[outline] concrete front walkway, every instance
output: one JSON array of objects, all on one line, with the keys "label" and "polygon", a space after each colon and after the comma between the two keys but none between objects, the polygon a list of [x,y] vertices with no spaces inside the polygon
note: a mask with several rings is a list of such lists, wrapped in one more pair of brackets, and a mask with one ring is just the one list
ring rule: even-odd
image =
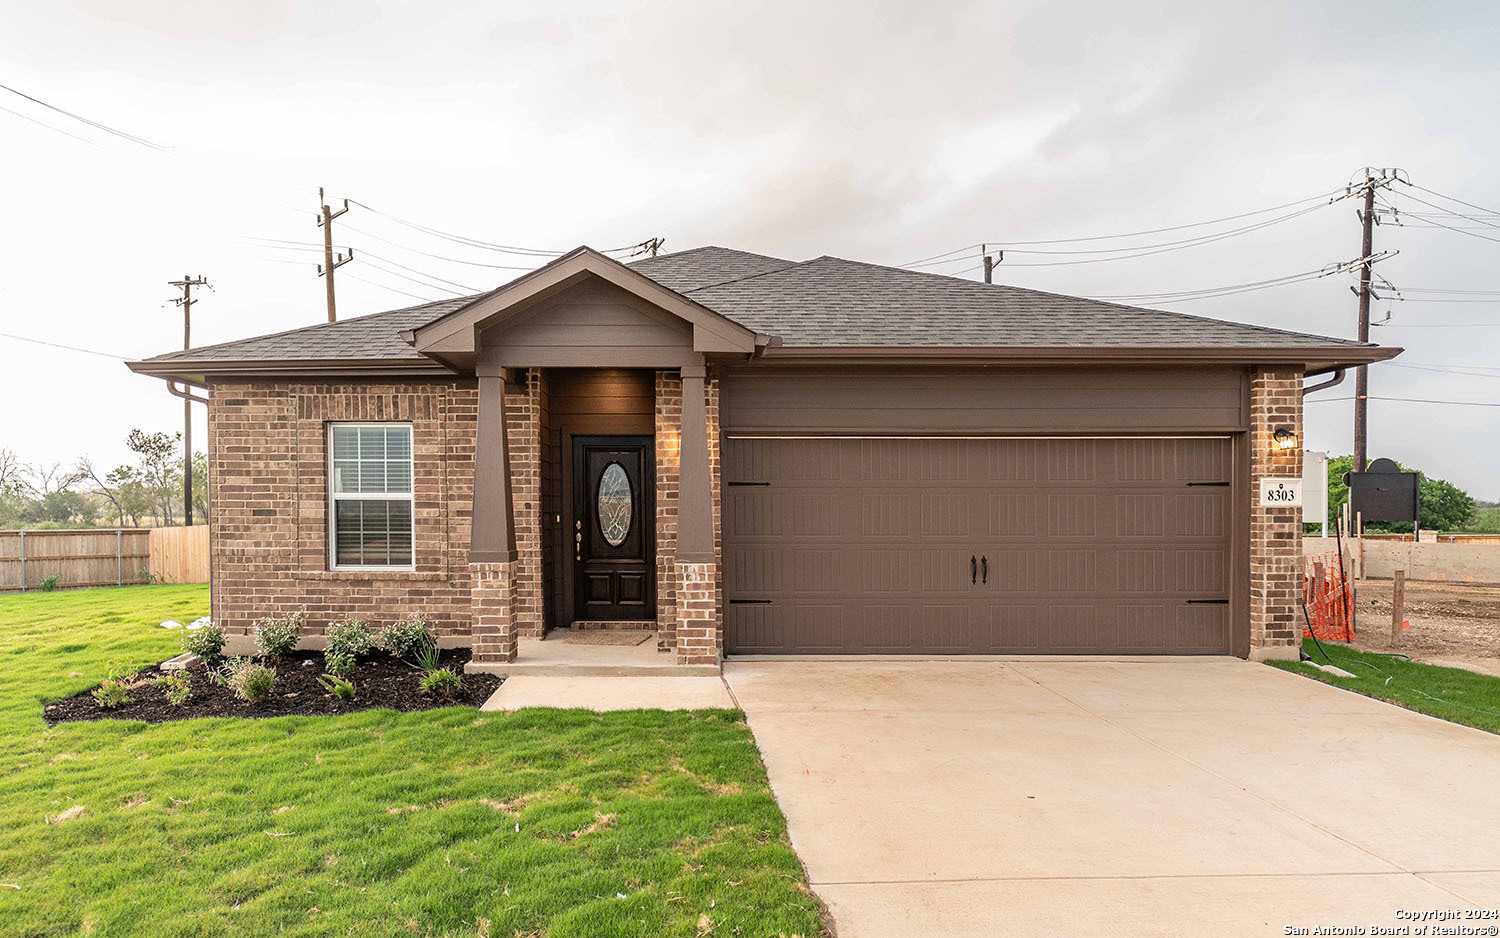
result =
[{"label": "concrete front walkway", "polygon": [[725,677],[748,718],[813,887],[829,907],[841,938],[893,936],[1090,935],[1283,935],[1285,926],[1401,926],[1396,909],[1500,908],[1500,737],[1402,710],[1265,666],[1229,659],[1155,661],[803,661],[726,663]]}]

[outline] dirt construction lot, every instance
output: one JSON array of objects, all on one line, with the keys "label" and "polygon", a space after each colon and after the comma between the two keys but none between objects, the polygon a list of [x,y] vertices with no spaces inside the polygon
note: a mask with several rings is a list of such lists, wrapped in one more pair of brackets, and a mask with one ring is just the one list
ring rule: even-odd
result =
[{"label": "dirt construction lot", "polygon": [[1394,645],[1391,640],[1391,618],[1392,580],[1370,580],[1357,582],[1356,648],[1374,651],[1397,651],[1424,662],[1467,668],[1500,676],[1500,586],[1419,581],[1406,581],[1404,619],[1411,623]]}]

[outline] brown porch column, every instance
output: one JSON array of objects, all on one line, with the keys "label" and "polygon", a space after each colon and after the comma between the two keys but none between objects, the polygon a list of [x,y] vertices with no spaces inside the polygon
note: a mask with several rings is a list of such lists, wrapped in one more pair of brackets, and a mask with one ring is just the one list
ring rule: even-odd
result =
[{"label": "brown porch column", "polygon": [[678,664],[717,664],[719,660],[716,607],[717,569],[715,556],[711,483],[710,478],[704,365],[682,367],[682,406],[680,470],[678,496],[678,524],[676,549],[677,597],[676,651]]},{"label": "brown porch column", "polygon": [[516,585],[515,575],[516,551],[509,461],[505,425],[504,381],[501,375],[478,377],[478,419],[474,471],[472,522],[469,561],[473,582],[471,600],[473,663],[515,661],[517,643],[515,613]]}]

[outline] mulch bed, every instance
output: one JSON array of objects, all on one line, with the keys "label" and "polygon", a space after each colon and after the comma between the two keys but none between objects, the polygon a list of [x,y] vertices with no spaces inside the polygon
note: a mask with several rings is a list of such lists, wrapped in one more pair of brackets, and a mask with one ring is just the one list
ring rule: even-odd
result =
[{"label": "mulch bed", "polygon": [[142,681],[130,691],[132,702],[106,711],[91,697],[90,690],[45,706],[45,716],[50,725],[66,721],[121,719],[154,722],[207,717],[242,717],[259,718],[292,715],[329,715],[379,708],[412,711],[445,706],[479,706],[502,684],[502,676],[486,674],[463,674],[463,666],[472,658],[469,649],[454,649],[441,652],[441,663],[462,675],[462,687],[458,694],[444,701],[422,695],[418,686],[422,672],[411,665],[379,652],[360,662],[349,679],[355,686],[356,698],[346,701],[330,694],[316,681],[324,672],[321,652],[299,652],[276,664],[277,680],[270,697],[258,703],[243,702],[227,687],[214,682],[202,664],[190,669],[192,697],[181,706],[172,706],[150,680],[161,673],[157,666],[141,671]]}]

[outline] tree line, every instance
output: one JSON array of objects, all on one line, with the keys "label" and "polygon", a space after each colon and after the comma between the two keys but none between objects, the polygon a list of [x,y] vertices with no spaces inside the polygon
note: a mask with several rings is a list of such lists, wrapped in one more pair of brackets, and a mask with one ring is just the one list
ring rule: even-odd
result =
[{"label": "tree line", "polygon": [[[135,461],[104,470],[86,456],[67,466],[61,462],[27,463],[10,449],[0,449],[0,528],[134,527],[182,523],[182,434],[132,429],[125,439]],[[193,454],[194,511],[201,517],[207,517],[207,459],[201,451]]]}]

